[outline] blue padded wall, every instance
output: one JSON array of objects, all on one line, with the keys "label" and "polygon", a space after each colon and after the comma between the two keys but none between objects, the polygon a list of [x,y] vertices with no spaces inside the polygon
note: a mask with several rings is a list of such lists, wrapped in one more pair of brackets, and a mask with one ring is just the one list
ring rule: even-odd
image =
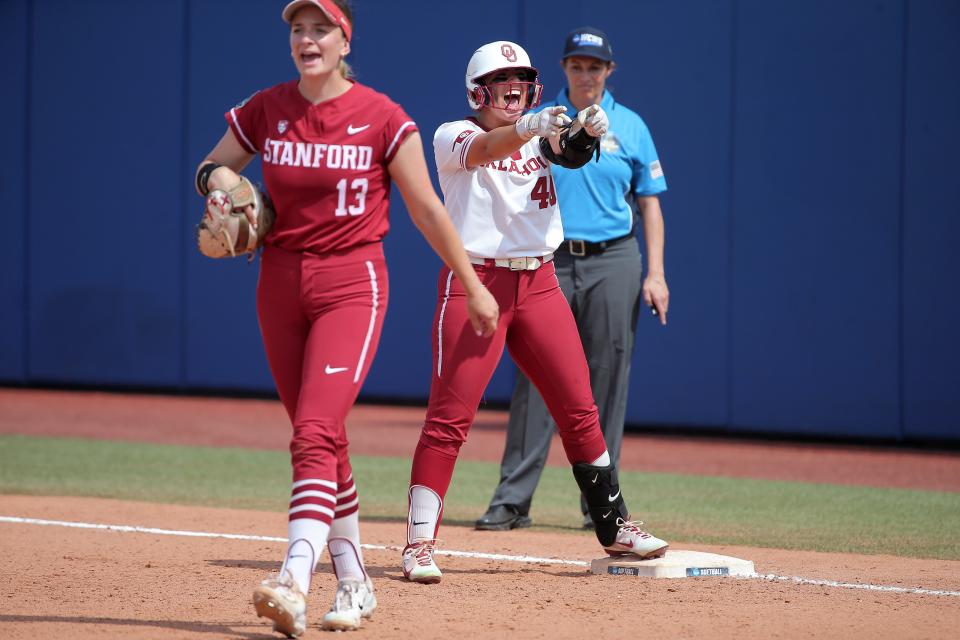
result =
[{"label": "blue padded wall", "polygon": [[4,83],[9,89],[8,97],[0,102],[0,121],[13,124],[5,141],[5,156],[14,160],[4,161],[0,175],[0,189],[6,209],[4,216],[4,231],[0,238],[0,297],[3,302],[0,306],[0,381],[21,382],[26,376],[26,353],[25,314],[27,292],[25,266],[25,256],[28,219],[28,202],[25,187],[26,174],[23,159],[28,156],[27,135],[24,124],[26,120],[28,89],[29,6],[26,0],[0,2],[0,68],[3,72]]},{"label": "blue padded wall", "polygon": [[[632,2],[556,0],[547,11],[539,0],[486,3],[353,0],[357,28],[351,60],[359,79],[402,104],[419,125],[432,175],[432,135],[439,123],[467,115],[462,72],[475,47],[495,39],[516,39],[528,49],[551,98],[565,85],[559,62],[565,33],[586,23],[608,30],[619,66],[608,85],[618,100],[644,117],[654,136],[671,189],[661,197],[667,225],[666,268],[672,296],[668,328],[643,314],[633,361],[628,423],[827,436],[960,440],[960,401],[954,369],[960,358],[960,301],[952,294],[960,269],[953,241],[960,231],[960,82],[960,5],[953,0],[639,0]],[[0,168],[0,187],[11,212],[0,240],[0,382],[273,391],[254,312],[257,263],[206,260],[195,250],[194,227],[203,204],[190,187],[196,165],[226,130],[222,113],[254,91],[295,77],[278,2],[198,0],[133,5],[115,0],[69,3],[46,0],[0,2],[0,49],[7,92],[0,108],[13,127]],[[431,335],[439,262],[412,224],[396,191],[386,245],[392,291],[382,342],[362,396],[424,401],[430,385]],[[487,401],[508,401],[515,369],[506,356],[486,392]],[[247,46],[223,46],[234,34],[250,34]],[[258,160],[246,172],[259,180]]]},{"label": "blue padded wall", "polygon": [[[185,83],[186,125],[181,142],[186,152],[176,184],[183,187],[178,219],[181,224],[180,247],[184,253],[184,279],[181,315],[183,326],[183,385],[189,388],[226,388],[274,391],[260,336],[256,315],[255,294],[259,263],[245,260],[210,260],[196,250],[194,227],[203,209],[203,201],[191,186],[197,166],[225,133],[227,126],[224,113],[256,91],[295,78],[296,71],[290,58],[287,26],[279,19],[277,3],[263,2],[251,3],[237,11],[237,3],[226,0],[206,0],[189,3],[187,18],[187,58],[195,63],[187,66]],[[256,46],[225,47],[216,33],[240,34],[256,33]],[[255,157],[244,174],[256,182],[263,181],[259,160]],[[229,69],[230,73],[211,73],[211,69]]]},{"label": "blue padded wall", "polygon": [[[182,128],[181,102],[183,39],[182,3],[137,4],[135,20],[131,20],[129,4],[102,1],[78,3],[36,1],[33,6],[34,41],[30,54],[32,60],[29,175],[31,232],[28,249],[30,281],[30,375],[36,380],[98,384],[177,384],[179,371],[179,264],[180,230],[178,217]],[[49,46],[51,34],[56,33],[56,46]],[[145,30],[165,37],[146,37]]]},{"label": "blue padded wall", "polygon": [[913,438],[960,439],[960,374],[956,373],[960,359],[960,300],[957,296],[960,268],[957,241],[960,236],[960,119],[960,4],[951,0],[908,3],[907,34],[903,236],[903,330],[904,434]]},{"label": "blue padded wall", "polygon": [[782,4],[758,0],[740,1],[737,28],[734,204],[732,218],[732,424],[756,430],[898,438],[898,253],[902,48],[902,3],[898,0],[835,3],[828,0],[791,3],[787,12]]}]

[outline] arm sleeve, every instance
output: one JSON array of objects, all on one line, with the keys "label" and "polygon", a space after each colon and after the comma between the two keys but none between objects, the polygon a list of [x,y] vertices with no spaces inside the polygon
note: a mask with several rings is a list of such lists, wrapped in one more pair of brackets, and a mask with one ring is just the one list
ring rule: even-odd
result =
[{"label": "arm sleeve", "polygon": [[548,139],[541,136],[539,144],[541,151],[548,160],[553,163],[565,168],[574,169],[584,166],[595,154],[598,159],[600,154],[599,139],[587,135],[583,128],[573,137],[569,137],[569,127],[560,134],[559,143],[561,154],[557,155],[553,150]]},{"label": "arm sleeve", "polygon": [[384,163],[388,165],[392,160],[397,150],[405,139],[418,130],[418,127],[411,117],[398,105],[397,105],[384,125],[382,134],[385,151],[384,158]]},{"label": "arm sleeve", "polygon": [[462,170],[467,171],[467,156],[470,147],[480,132],[476,126],[466,121],[458,121],[442,124],[435,133],[433,144],[436,164],[438,171],[443,172]]},{"label": "arm sleeve", "polygon": [[667,190],[667,186],[663,170],[651,135],[646,125],[641,122],[637,156],[633,160],[633,170],[632,187],[635,196],[646,196],[655,195]]},{"label": "arm sleeve", "polygon": [[252,155],[260,151],[258,141],[262,140],[264,116],[263,109],[263,92],[257,92],[229,110],[224,115],[230,129],[243,148]]}]

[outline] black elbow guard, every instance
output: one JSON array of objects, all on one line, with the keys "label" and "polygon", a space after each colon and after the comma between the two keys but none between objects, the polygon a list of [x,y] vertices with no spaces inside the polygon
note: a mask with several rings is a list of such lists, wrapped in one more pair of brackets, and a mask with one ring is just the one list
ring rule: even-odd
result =
[{"label": "black elbow guard", "polygon": [[570,136],[568,127],[559,135],[560,156],[553,151],[548,138],[540,137],[540,150],[550,162],[562,167],[573,169],[583,167],[595,154],[598,161],[600,156],[600,139],[589,136],[582,127],[575,136]]}]

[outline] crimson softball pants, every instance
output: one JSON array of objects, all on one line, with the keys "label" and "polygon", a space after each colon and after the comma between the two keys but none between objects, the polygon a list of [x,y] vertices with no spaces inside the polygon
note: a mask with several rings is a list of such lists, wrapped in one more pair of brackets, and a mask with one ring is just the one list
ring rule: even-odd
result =
[{"label": "crimson softball pants", "polygon": [[[340,252],[326,254],[292,253],[269,246],[263,253],[257,292],[257,310],[267,358],[281,400],[291,420],[293,431],[290,446],[295,494],[308,494],[304,501],[322,506],[315,512],[291,502],[291,519],[297,513],[329,522],[333,512],[330,498],[316,495],[325,492],[333,496],[352,488],[352,470],[349,460],[345,418],[355,401],[373,359],[379,341],[388,298],[387,272],[381,243],[372,243]],[[336,516],[349,515],[338,508]]]},{"label": "crimson softball pants", "polygon": [[441,271],[433,333],[434,363],[429,405],[413,463],[411,484],[428,486],[442,498],[446,493],[460,448],[465,441],[486,387],[506,346],[515,362],[540,391],[557,424],[567,457],[571,463],[591,462],[602,455],[606,448],[589,382],[589,373],[578,331],[569,306],[560,288],[551,261],[535,271],[515,271],[493,266],[489,260],[486,265],[474,265],[475,271],[501,307],[497,332],[491,338],[477,337],[469,321],[464,288],[446,267]]}]

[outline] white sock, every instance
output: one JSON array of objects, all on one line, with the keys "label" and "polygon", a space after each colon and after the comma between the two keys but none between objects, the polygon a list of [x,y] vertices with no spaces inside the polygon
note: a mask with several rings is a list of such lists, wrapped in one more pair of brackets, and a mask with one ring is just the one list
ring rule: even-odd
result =
[{"label": "white sock", "polygon": [[350,539],[343,537],[335,537],[331,536],[328,541],[329,550],[335,573],[338,579],[353,578],[363,581],[367,578],[360,555],[359,544],[355,545]]},{"label": "white sock", "polygon": [[324,548],[330,528],[328,524],[318,520],[307,518],[302,518],[289,521],[288,526],[288,548],[286,558],[281,569],[281,575],[284,570],[290,573],[302,593],[306,595],[309,591],[312,574],[320,553]]},{"label": "white sock", "polygon": [[607,450],[605,450],[602,455],[589,464],[593,466],[605,467],[610,465],[611,461],[609,454]]},{"label": "white sock", "polygon": [[330,528],[329,538],[345,538],[349,540],[354,547],[360,563],[363,564],[363,555],[360,542],[359,519],[359,512],[357,511],[347,516],[338,518],[333,521]]},{"label": "white sock", "polygon": [[435,538],[442,501],[437,493],[425,486],[419,485],[413,485],[408,492],[410,501],[408,519],[407,540],[408,544],[418,540],[430,540]]}]

